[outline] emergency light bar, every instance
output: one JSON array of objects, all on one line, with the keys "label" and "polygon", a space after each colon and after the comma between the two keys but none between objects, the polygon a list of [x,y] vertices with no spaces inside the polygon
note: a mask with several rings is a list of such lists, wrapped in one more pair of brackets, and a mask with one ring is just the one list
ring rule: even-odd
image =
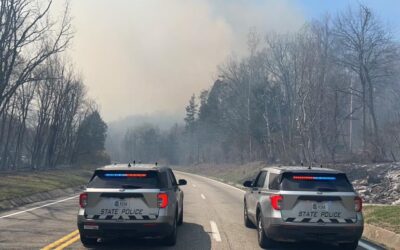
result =
[{"label": "emergency light bar", "polygon": [[120,177],[137,178],[142,178],[147,177],[147,174],[143,173],[135,173],[137,174],[131,173],[107,173],[103,175],[106,177]]},{"label": "emergency light bar", "polygon": [[323,180],[332,181],[336,180],[336,177],[322,176],[293,176],[293,180]]}]

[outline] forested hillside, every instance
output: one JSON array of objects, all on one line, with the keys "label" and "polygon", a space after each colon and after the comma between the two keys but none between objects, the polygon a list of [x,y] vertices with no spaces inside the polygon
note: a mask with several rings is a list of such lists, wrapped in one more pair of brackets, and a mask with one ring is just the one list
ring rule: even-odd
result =
[{"label": "forested hillside", "polygon": [[248,35],[248,56],[241,58],[232,57],[218,67],[218,78],[210,88],[192,96],[187,106],[184,126],[177,125],[168,130],[161,130],[155,125],[129,128],[121,145],[123,155],[119,160],[163,161],[174,164],[210,162],[245,162],[259,160],[276,163],[371,161],[397,161],[400,156],[400,65],[399,42],[385,22],[366,6],[361,5],[356,8],[344,10],[304,24],[302,29],[290,34],[268,33],[251,29]]}]

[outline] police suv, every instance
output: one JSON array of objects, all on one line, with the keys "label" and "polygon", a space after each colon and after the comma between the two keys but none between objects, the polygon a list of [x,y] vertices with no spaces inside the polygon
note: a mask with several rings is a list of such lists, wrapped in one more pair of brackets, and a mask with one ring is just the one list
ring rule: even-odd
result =
[{"label": "police suv", "polygon": [[336,170],[321,168],[293,167],[274,167],[262,169],[253,181],[245,181],[244,186],[248,188],[244,197],[244,222],[247,227],[257,226],[258,234],[258,239],[260,247],[270,247],[274,241],[319,241],[339,244],[346,249],[356,249],[363,230],[362,201],[355,191],[344,173]]},{"label": "police suv", "polygon": [[166,245],[175,245],[177,236],[177,225],[183,224],[183,201],[184,195],[179,186],[186,185],[186,180],[181,180],[177,182],[171,169],[167,167],[158,167],[157,165],[133,164],[103,166],[95,171],[85,190],[80,196],[79,202],[80,206],[77,222],[81,240],[84,246],[91,247],[97,244],[99,238],[110,238],[127,236],[132,237],[153,237],[162,239]]}]

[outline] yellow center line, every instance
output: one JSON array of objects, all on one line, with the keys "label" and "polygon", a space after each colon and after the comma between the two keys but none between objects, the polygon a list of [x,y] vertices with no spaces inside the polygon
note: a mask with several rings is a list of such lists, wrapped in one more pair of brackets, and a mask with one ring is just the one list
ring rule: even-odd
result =
[{"label": "yellow center line", "polygon": [[[74,237],[79,236],[79,230],[76,230],[67,235],[52,243],[48,245],[41,249],[42,250],[50,250],[57,247],[65,242],[69,241],[72,238],[76,238]],[[79,240],[79,237],[78,238]]]},{"label": "yellow center line", "polygon": [[62,250],[67,247],[71,245],[80,239],[80,235],[78,233],[78,235],[64,243],[56,248],[54,249],[57,250]]}]

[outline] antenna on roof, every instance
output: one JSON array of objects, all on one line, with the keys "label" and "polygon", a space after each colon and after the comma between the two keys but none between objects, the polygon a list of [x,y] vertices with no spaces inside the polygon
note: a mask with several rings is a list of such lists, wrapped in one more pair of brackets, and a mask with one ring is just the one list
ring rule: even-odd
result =
[{"label": "antenna on roof", "polygon": [[135,159],[133,162],[134,166],[136,163]]},{"label": "antenna on roof", "polygon": [[320,164],[320,168],[323,168],[323,166],[324,165]]},{"label": "antenna on roof", "polygon": [[158,162],[155,162],[156,167],[158,164]]},{"label": "antenna on roof", "polygon": [[301,160],[301,166],[304,166],[304,164]]},{"label": "antenna on roof", "polygon": [[311,165],[309,165],[308,169],[311,169]]},{"label": "antenna on roof", "polygon": [[131,167],[131,163],[128,163],[128,167]]}]

